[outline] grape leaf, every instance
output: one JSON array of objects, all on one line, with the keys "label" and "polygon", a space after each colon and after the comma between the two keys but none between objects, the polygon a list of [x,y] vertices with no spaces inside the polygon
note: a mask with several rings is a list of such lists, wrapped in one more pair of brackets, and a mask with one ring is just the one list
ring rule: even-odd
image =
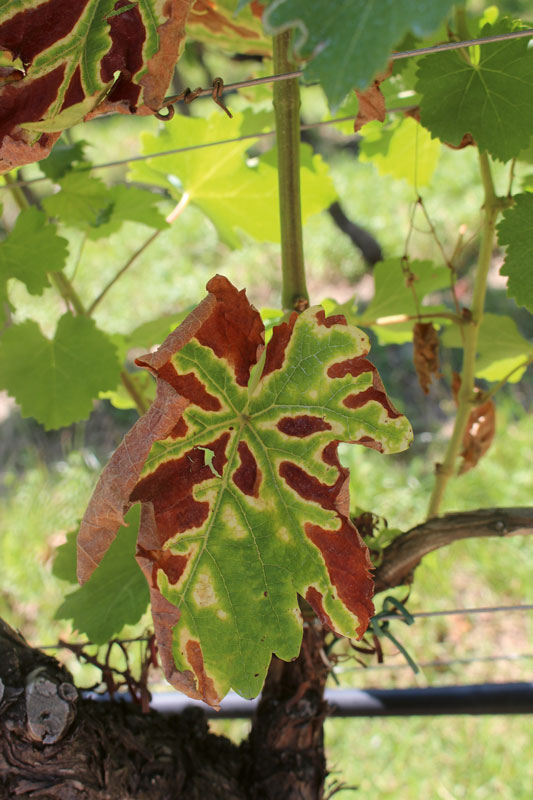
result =
[{"label": "grape leaf", "polygon": [[[74,629],[88,637],[90,641],[96,644],[106,644],[110,639],[119,634],[125,625],[133,625],[138,622],[148,607],[149,599],[149,589],[135,558],[135,548],[139,525],[139,506],[134,506],[126,515],[125,524],[118,532],[117,537],[90,580],[81,587],[67,595],[55,614],[55,619],[71,619]],[[75,560],[75,538],[69,537],[66,544],[59,548],[56,560],[60,560],[57,571],[54,564],[54,574],[64,579],[71,573],[68,569],[73,556]]]},{"label": "grape leaf", "polygon": [[430,183],[439,158],[441,146],[439,141],[431,137],[431,134],[411,117],[395,118],[391,125],[383,125],[378,122],[372,122],[364,126],[361,131],[363,139],[360,145],[359,159],[364,162],[371,161],[376,167],[379,173],[406,180],[414,186],[425,186]]},{"label": "grape leaf", "polygon": [[0,340],[0,387],[5,389],[20,404],[23,417],[32,416],[44,425],[46,429],[59,428],[88,417],[92,409],[92,400],[98,396],[98,391],[115,388],[119,380],[120,366],[113,346],[106,334],[96,328],[94,321],[85,317],[75,317],[69,312],[60,317],[53,340],[46,338],[33,320],[8,327]]},{"label": "grape leaf", "polygon": [[4,303],[8,302],[7,291],[7,281],[11,278],[16,278],[25,284],[29,293],[40,296],[44,289],[50,285],[47,274],[49,272],[60,270],[64,267],[68,253],[68,242],[58,235],[56,225],[47,225],[45,214],[33,207],[20,212],[10,233],[0,245],[0,261],[2,265],[0,280],[0,323],[4,318]]},{"label": "grape leaf", "polygon": [[[500,381],[529,358],[533,356],[533,343],[529,342],[520,334],[514,321],[508,316],[487,313],[482,316],[478,337],[476,368],[476,377],[489,381]],[[464,348],[459,329],[455,326],[451,326],[444,333],[442,337],[443,344],[448,347]],[[525,367],[516,371],[508,378],[509,382],[519,382],[525,371]]]},{"label": "grape leaf", "polygon": [[137,188],[118,185],[109,188],[99,179],[91,176],[85,171],[71,171],[57,181],[61,187],[60,191],[43,199],[42,203],[49,215],[57,217],[64,223],[85,231],[89,238],[96,239],[106,237],[119,230],[124,221],[138,222],[157,229],[168,227],[165,219],[157,207],[160,197],[151,192]]},{"label": "grape leaf", "polygon": [[66,542],[58,547],[54,559],[52,567],[52,574],[59,579],[73,584],[77,584],[76,569],[77,560],[76,555],[76,545],[77,529],[67,533]]},{"label": "grape leaf", "polygon": [[[457,147],[466,133],[472,135],[481,152],[487,151],[491,156],[504,162],[518,155],[529,143],[533,130],[533,106],[529,100],[533,91],[533,54],[526,39],[522,38],[476,46],[469,63],[462,52],[452,51],[430,55],[420,60],[416,90],[422,95],[420,106],[421,123],[436,137]],[[481,32],[483,36],[510,32],[521,27],[521,23],[504,18],[493,26],[486,24]]]},{"label": "grape leaf", "polygon": [[[199,207],[213,222],[222,241],[232,247],[238,247],[242,241],[238,231],[244,231],[260,241],[279,241],[280,235],[278,208],[278,178],[275,149],[257,159],[253,165],[247,163],[246,152],[255,140],[251,139],[195,151],[175,154],[132,164],[130,174],[134,180],[164,186],[178,201],[186,191],[191,203]],[[232,120],[216,111],[207,119],[189,117],[172,120],[157,135],[147,134],[142,135],[142,153],[146,155],[167,150],[238,137],[243,126],[248,126],[254,115],[237,113]],[[329,206],[336,196],[327,166],[319,156],[312,156],[308,145],[301,149],[301,184],[303,220]]]},{"label": "grape leaf", "polygon": [[373,610],[369,554],[349,520],[348,472],[337,459],[338,441],[357,443],[385,452],[397,452],[408,446],[412,435],[408,421],[391,406],[375,369],[365,357],[369,348],[368,337],[339,316],[326,318],[321,307],[311,308],[276,327],[265,352],[263,348],[263,325],[258,313],[226,279],[218,275],[208,283],[209,295],[156,352],[136,360],[159,378],[156,401],[125,438],[101,476],[84,517],[78,538],[78,577],[85,582],[113,540],[125,508],[140,500],[142,506],[137,558],[150,585],[154,625],[166,678],[176,687],[215,706],[230,687],[250,698],[260,690],[273,652],[286,661],[297,656],[301,644],[302,624],[296,593],[306,598],[326,625],[345,635],[363,634]]},{"label": "grape leaf", "polygon": [[254,8],[245,8],[236,20],[234,11],[238,10],[236,0],[196,0],[187,20],[187,33],[194,40],[211,46],[219,50],[226,50],[232,54],[237,53],[259,54],[269,56],[272,52],[272,41],[270,36],[266,36],[260,21],[260,14],[254,13]]},{"label": "grape leaf", "polygon": [[297,55],[304,59],[312,58],[305,70],[304,77],[309,80],[318,79],[324,88],[332,111],[338,107],[351,88],[365,89],[372,81],[376,74],[385,68],[392,48],[410,31],[422,36],[434,30],[448,14],[454,0],[441,0],[437,3],[426,0],[330,0],[326,5],[320,0],[273,0],[264,12],[263,22],[267,31],[275,33],[291,27],[295,28],[294,49]]},{"label": "grape leaf", "polygon": [[403,323],[388,325],[378,325],[379,318],[400,315],[416,316],[419,309],[415,300],[415,294],[421,309],[425,314],[449,311],[445,306],[424,305],[423,301],[425,296],[450,285],[449,270],[445,267],[437,267],[429,261],[413,261],[409,263],[409,271],[415,277],[411,288],[408,284],[402,266],[402,259],[389,259],[376,264],[374,270],[375,292],[374,297],[365,310],[359,313],[353,310],[353,301],[338,307],[335,313],[345,313],[351,323],[365,327],[372,327],[381,343],[404,343],[412,340],[413,336],[412,332],[416,319]]},{"label": "grape leaf", "polygon": [[40,162],[39,168],[44,175],[54,181],[62,177],[69,171],[84,161],[84,150],[88,143],[84,140],[80,140],[70,144],[60,139],[55,146],[52,152],[45,159]]},{"label": "grape leaf", "polygon": [[514,206],[505,211],[502,219],[497,228],[499,245],[508,245],[504,263],[500,270],[501,274],[508,276],[508,294],[515,299],[518,304],[526,307],[533,313],[533,194],[528,192],[514,197]]},{"label": "grape leaf", "polygon": [[[0,48],[24,63],[25,71],[0,88],[0,172],[46,157],[63,128],[72,126],[88,116],[115,111],[124,113],[149,114],[160,108],[185,38],[184,25],[194,0],[142,0],[131,5],[124,0],[80,0],[76,3],[65,0],[4,0],[0,5]],[[46,132],[40,138],[34,134],[37,130]]]}]

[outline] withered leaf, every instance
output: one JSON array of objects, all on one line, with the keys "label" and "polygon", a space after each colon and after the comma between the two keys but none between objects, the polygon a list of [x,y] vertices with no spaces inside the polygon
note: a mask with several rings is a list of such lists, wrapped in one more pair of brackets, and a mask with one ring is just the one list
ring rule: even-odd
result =
[{"label": "withered leaf", "polygon": [[305,597],[325,625],[345,636],[363,635],[373,611],[369,553],[349,519],[348,472],[337,460],[338,441],[358,443],[382,452],[396,452],[408,446],[412,436],[408,421],[391,406],[374,366],[366,359],[369,338],[339,315],[327,318],[320,307],[311,308],[276,327],[265,351],[262,319],[244,295],[220,275],[208,282],[209,295],[155,352],[136,360],[157,377],[157,398],[148,413],[137,422],[106,467],[88,507],[78,537],[78,577],[83,583],[99,564],[132,502],[142,502],[137,558],[150,586],[153,620],[166,679],[186,693],[216,706],[230,687],[249,698],[260,691],[273,652],[287,661],[298,655],[303,629],[296,596]]},{"label": "withered leaf", "polygon": [[123,0],[28,0],[24,3],[5,3],[0,18],[0,50],[10,53],[14,61],[20,59],[25,68],[23,73],[10,72],[7,80],[0,81],[0,173],[46,157],[62,130],[94,116],[112,111],[128,114],[151,114],[160,107],[185,38],[185,23],[194,0],[148,0],[133,4]]},{"label": "withered leaf", "polygon": [[463,460],[459,469],[459,474],[463,474],[475,467],[483,455],[489,450],[495,434],[496,424],[495,406],[492,398],[475,407],[470,414],[463,440],[463,448],[461,454]]},{"label": "withered leaf", "polygon": [[358,101],[358,112],[354,124],[354,132],[358,132],[365,124],[374,120],[384,122],[386,114],[385,99],[380,88],[381,83],[390,76],[392,69],[392,61],[387,70],[376,77],[370,87],[365,90],[355,90]]},{"label": "withered leaf", "polygon": [[420,385],[424,392],[428,394],[432,379],[436,379],[440,376],[439,371],[439,342],[438,335],[436,330],[431,322],[427,323],[417,322],[413,328],[413,358],[415,367]]}]

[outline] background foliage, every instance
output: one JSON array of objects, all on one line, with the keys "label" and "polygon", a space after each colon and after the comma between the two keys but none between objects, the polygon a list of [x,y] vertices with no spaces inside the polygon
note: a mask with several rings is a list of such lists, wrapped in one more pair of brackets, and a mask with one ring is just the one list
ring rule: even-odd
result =
[{"label": "background foliage", "polygon": [[[64,427],[58,435],[21,419],[4,398],[3,584],[0,613],[37,643],[70,633],[65,621],[49,622],[70,587],[50,576],[54,551],[83,512],[98,470],[134,418],[135,402],[119,382],[120,369],[125,370],[147,403],[153,390],[149,381],[131,372],[132,356],[160,341],[202,295],[204,283],[216,270],[243,286],[267,319],[279,303],[278,219],[261,211],[274,206],[276,192],[275,151],[263,139],[140,162],[129,170],[123,165],[90,175],[80,166],[272,129],[270,89],[262,87],[226,99],[236,114],[232,122],[203,99],[187,107],[192,115],[163,125],[150,117],[97,119],[64,135],[46,161],[24,168],[24,179],[47,175],[54,183],[34,184],[31,199],[41,205],[20,212],[4,190],[4,239],[1,245],[5,326],[0,349],[1,378],[26,415],[34,417],[47,428]],[[309,282],[313,300],[332,297],[354,321],[367,326],[385,350],[373,353],[395,401],[414,423],[416,437],[410,454],[391,463],[368,451],[343,454],[350,467],[353,504],[386,517],[391,528],[407,529],[423,519],[435,461],[441,458],[454,408],[448,385],[458,361],[459,328],[446,326],[441,353],[444,379],[432,387],[428,401],[416,386],[411,359],[411,323],[393,326],[368,325],[382,315],[413,314],[414,295],[406,289],[399,261],[408,240],[411,263],[418,299],[432,309],[452,311],[441,250],[419,211],[412,227],[413,204],[419,192],[443,250],[451,255],[464,224],[456,287],[461,302],[469,303],[482,197],[474,148],[450,151],[410,120],[391,116],[383,131],[373,122],[364,130],[357,160],[352,137],[332,133],[314,142],[323,155],[304,149],[303,193]],[[469,67],[457,52],[408,62],[383,88],[389,106],[421,99],[421,120],[431,133],[458,145],[466,127],[490,154],[498,194],[507,195],[510,166],[499,163],[523,150],[514,167],[515,206],[504,211],[488,285],[487,314],[480,333],[476,375],[494,385],[531,356],[531,298],[528,230],[530,215],[529,106],[510,89],[504,115],[491,103],[492,117],[471,120],[452,113],[442,98],[454,100],[446,77],[461,67],[455,92],[464,92]],[[425,768],[410,756],[425,733],[425,722],[351,722],[359,740],[365,731],[378,777],[363,778],[368,796],[387,797],[394,787],[406,797],[419,797],[450,737],[458,743],[454,755],[439,766],[442,797],[522,796],[523,787],[500,748],[512,731],[527,747],[529,733],[519,720],[454,722],[431,722],[435,755]],[[504,543],[468,542],[429,557],[419,570],[409,605],[410,609],[526,602],[531,560],[526,540]],[[524,411],[531,401],[531,384],[519,369],[498,395],[498,432],[490,451],[477,469],[453,483],[441,510],[530,503],[531,486],[526,452],[533,432]],[[495,654],[527,650],[530,622],[459,620],[416,626],[402,632],[402,640],[418,661],[446,660],[442,653]],[[472,99],[464,108],[476,110],[499,92],[499,84],[481,80],[487,58],[492,60],[491,79],[532,83],[531,56],[523,39],[512,44],[481,46]],[[214,74],[224,74],[226,82],[249,75],[249,66],[226,60],[217,50],[190,44],[180,62],[180,85],[207,85]],[[349,216],[374,232],[387,259],[374,269],[374,286],[366,266],[348,238],[338,235],[324,210],[337,195]],[[336,86],[331,66],[314,59],[307,77],[321,77],[328,98],[315,85],[303,90],[303,118],[310,123],[327,117],[351,87]],[[143,250],[95,308],[91,320],[65,312],[65,302],[77,311],[56,273],[65,273],[87,310],[104,287],[138,250]],[[425,669],[418,681],[436,683],[493,678],[493,665]],[[340,681],[361,686],[385,680],[387,686],[411,682],[405,671],[340,673]],[[487,742],[474,779],[459,755],[476,731]],[[331,722],[332,738],[346,765],[354,758],[345,722]],[[498,677],[525,677],[528,660],[498,666]],[[289,4],[275,2],[267,13],[270,29],[283,22]],[[470,3],[467,10],[484,15],[482,26],[495,21],[485,4]],[[175,224],[164,219],[187,193],[187,202]],[[510,278],[508,296],[498,272],[505,244],[509,247],[501,274]],[[519,14],[525,9],[501,2],[501,13]],[[406,762],[412,764],[405,785],[396,782]],[[85,420],[98,393],[105,397],[86,424]],[[146,617],[124,634],[137,634],[149,624]],[[473,12],[467,23],[474,36],[480,25]],[[494,30],[510,30],[514,23],[496,23]],[[72,379],[72,351],[76,351],[76,379]],[[105,639],[112,631],[104,626],[95,634]],[[27,581],[27,562],[32,558],[32,581]],[[382,56],[368,65],[371,78]],[[268,61],[255,71],[271,73]],[[509,62],[517,67],[512,76],[505,71]],[[71,599],[67,617],[76,620]],[[54,384],[54,394],[37,388]],[[68,379],[61,359],[69,359]]]}]

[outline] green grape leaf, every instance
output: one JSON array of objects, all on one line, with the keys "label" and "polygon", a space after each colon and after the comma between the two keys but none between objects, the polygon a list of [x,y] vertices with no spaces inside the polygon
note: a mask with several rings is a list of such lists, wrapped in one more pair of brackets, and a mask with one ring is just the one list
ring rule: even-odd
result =
[{"label": "green grape leaf", "polygon": [[430,183],[440,155],[441,143],[436,139],[431,137],[431,134],[411,117],[397,118],[389,125],[378,122],[370,122],[359,131],[363,137],[360,147],[360,161],[374,163],[379,173],[392,176],[398,179],[404,179],[414,186],[426,186]]},{"label": "green grape leaf", "polygon": [[52,567],[52,574],[56,577],[60,579],[73,584],[77,584],[76,569],[76,544],[77,530],[67,532],[66,542],[58,547],[54,559]]},{"label": "green grape leaf", "polygon": [[372,81],[376,74],[384,69],[392,49],[410,31],[421,36],[431,32],[446,18],[453,4],[453,0],[441,0],[437,3],[430,0],[388,0],[381,2],[374,0],[330,0],[326,5],[320,0],[273,0],[264,12],[263,21],[266,30],[273,34],[288,28],[295,28],[294,49],[297,56],[311,60],[304,72],[305,79],[321,81],[332,110],[339,106],[351,88],[365,89]]},{"label": "green grape leaf", "polygon": [[[510,375],[509,382],[518,382],[524,374],[526,367],[520,368],[528,359],[533,357],[533,343],[528,341],[520,334],[514,321],[507,316],[485,313],[482,318],[478,336],[476,370],[475,377],[492,382],[499,381]],[[464,348],[459,329],[455,326],[451,326],[444,333],[442,337],[443,344],[448,347]]]},{"label": "green grape leaf", "polygon": [[108,200],[111,204],[111,212],[108,219],[103,220],[99,226],[87,228],[88,238],[95,239],[105,237],[119,230],[123,222],[127,221],[136,222],[160,230],[169,227],[164,216],[157,207],[162,198],[152,192],[135,187],[130,187],[123,185],[115,185],[108,190]]},{"label": "green grape leaf", "polygon": [[123,0],[46,0],[3,0],[0,4],[0,48],[24,64],[24,71],[16,70],[16,78],[0,85],[0,171],[45,158],[62,130],[76,124],[86,117],[113,111],[144,116],[160,108],[185,39],[185,22],[195,0],[141,0],[126,5]]},{"label": "green grape leaf", "polygon": [[115,388],[119,380],[120,366],[110,339],[96,327],[94,321],[85,317],[75,317],[69,312],[60,317],[53,340],[46,338],[33,320],[8,327],[0,340],[0,387],[6,390],[20,404],[23,417],[32,416],[43,424],[46,429],[59,428],[88,417],[92,409],[92,403],[99,391]]},{"label": "green grape leaf", "polygon": [[88,143],[82,139],[71,144],[60,139],[48,157],[39,163],[39,169],[44,175],[54,181],[56,181],[84,161],[84,151]]},{"label": "green grape leaf", "polygon": [[91,176],[85,171],[72,171],[57,180],[61,187],[60,191],[43,199],[42,203],[49,215],[58,218],[65,224],[81,229],[93,240],[106,237],[119,230],[124,221],[133,221],[158,229],[168,227],[165,219],[157,207],[160,197],[151,192],[137,188],[119,185],[108,188],[100,179]]},{"label": "green grape leaf", "polygon": [[[430,55],[420,60],[416,90],[422,95],[420,106],[421,123],[435,136],[457,147],[467,132],[471,134],[480,150],[503,162],[517,156],[528,146],[533,130],[533,106],[529,100],[533,91],[533,51],[528,47],[528,39],[521,38],[471,47],[469,62],[460,51],[451,51]],[[481,32],[483,36],[510,32],[521,27],[521,23],[504,18],[493,26],[486,24]]]},{"label": "green grape leaf", "polygon": [[375,294],[372,300],[363,312],[354,311],[352,300],[336,308],[334,313],[344,313],[351,324],[372,328],[381,344],[402,343],[412,340],[412,329],[417,319],[388,325],[378,323],[381,318],[400,315],[417,316],[419,309],[424,313],[440,313],[450,311],[443,305],[430,305],[423,303],[426,296],[450,286],[450,276],[448,268],[435,266],[432,262],[415,260],[409,263],[410,274],[415,275],[412,286],[408,285],[407,278],[402,268],[402,260],[397,258],[377,263],[374,268]]},{"label": "green grape leaf", "polygon": [[272,52],[272,41],[270,36],[266,36],[260,21],[261,14],[254,13],[254,8],[247,8],[241,11],[237,20],[234,15],[238,9],[236,0],[196,0],[187,20],[187,33],[192,39],[220,50],[227,51],[232,54],[237,53],[257,54],[270,56]]},{"label": "green grape leaf", "polygon": [[[186,193],[190,203],[200,208],[213,222],[222,241],[231,247],[238,247],[241,243],[240,230],[261,241],[280,241],[278,205],[278,178],[275,152],[271,151],[250,164],[245,154],[255,140],[248,139],[205,149],[161,157],[131,164],[130,175],[134,180],[164,186],[177,201]],[[218,111],[207,119],[179,117],[166,124],[158,135],[146,134],[142,135],[142,154],[147,155],[161,151],[224,140],[238,138],[242,127],[249,126],[253,115],[236,113],[232,121]],[[303,220],[329,206],[336,196],[327,166],[319,156],[312,156],[308,145],[302,147],[301,191]]]},{"label": "green grape leaf", "polygon": [[29,293],[40,296],[44,289],[49,286],[48,273],[62,269],[65,265],[68,253],[68,242],[57,234],[56,225],[46,224],[46,215],[34,207],[20,211],[12,230],[0,245],[0,262],[2,266],[0,280],[0,323],[4,318],[4,303],[8,303],[7,282],[10,278],[15,278],[24,283]]},{"label": "green grape leaf", "polygon": [[533,313],[533,194],[528,192],[514,197],[514,206],[505,211],[502,219],[498,226],[498,240],[500,245],[508,245],[504,263],[500,270],[501,274],[508,276],[508,294],[515,299],[518,304],[525,306]]},{"label": "green grape leaf", "polygon": [[111,214],[112,206],[111,201],[108,196],[109,190],[102,180],[92,176],[86,171],[70,171],[58,180],[60,187],[60,191],[43,199],[42,204],[49,216],[58,218],[65,224],[85,231],[102,223],[103,219]]},{"label": "green grape leaf", "polygon": [[[71,620],[74,629],[88,637],[90,641],[96,644],[105,644],[112,638],[120,634],[125,625],[135,625],[141,618],[149,604],[149,592],[147,584],[135,559],[135,547],[139,527],[140,509],[137,505],[126,514],[125,522],[101,563],[88,582],[73,592],[67,595],[55,614],[55,618]],[[66,544],[59,549],[56,559],[59,563],[57,569],[54,562],[54,574],[63,579],[70,579],[70,565],[73,557],[75,561],[75,537],[69,537]]]},{"label": "green grape leaf", "polygon": [[346,636],[363,635],[373,611],[369,553],[349,519],[348,472],[337,459],[339,441],[361,444],[388,453],[404,450],[413,438],[408,421],[391,406],[375,368],[365,357],[370,346],[366,335],[339,316],[326,318],[321,307],[311,308],[276,327],[266,350],[263,344],[264,327],[258,312],[226,279],[218,275],[208,283],[209,295],[155,352],[136,360],[158,377],[157,398],[149,411],[130,431],[103,472],[83,519],[78,538],[78,578],[87,581],[107,550],[130,503],[142,502],[137,558],[150,586],[153,619],[165,676],[176,688],[216,706],[230,687],[248,698],[259,693],[273,652],[287,661],[298,656],[303,630],[296,594],[304,596],[327,626]]}]

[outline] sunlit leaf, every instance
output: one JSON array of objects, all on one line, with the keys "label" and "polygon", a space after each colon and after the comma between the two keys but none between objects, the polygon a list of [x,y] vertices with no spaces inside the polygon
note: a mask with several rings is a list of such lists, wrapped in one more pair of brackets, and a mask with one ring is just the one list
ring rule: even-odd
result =
[{"label": "sunlit leaf", "polygon": [[364,126],[360,133],[363,137],[360,147],[360,160],[364,162],[370,161],[375,165],[379,173],[406,180],[416,187],[427,186],[431,180],[438,161],[441,148],[440,142],[412,118],[405,117],[395,119],[391,124],[385,125],[378,122],[372,122]]},{"label": "sunlit leaf", "polygon": [[150,410],[129,433],[103,473],[85,515],[78,539],[78,576],[86,581],[105,553],[129,504],[142,501],[137,557],[149,583],[158,648],[168,681],[188,694],[216,705],[230,687],[249,698],[260,691],[272,653],[286,660],[297,657],[303,631],[296,595],[304,596],[325,624],[343,635],[363,634],[372,611],[368,553],[349,519],[348,472],[337,459],[338,441],[358,443],[386,453],[402,451],[411,441],[410,425],[391,405],[375,369],[365,357],[369,347],[367,336],[339,316],[326,318],[320,307],[311,308],[276,328],[267,348],[263,352],[263,325],[256,309],[224,278],[217,276],[208,283],[209,295],[157,351],[136,361],[158,376],[158,395]]},{"label": "sunlit leaf", "polygon": [[[245,154],[255,140],[248,139],[205,149],[155,158],[132,164],[130,174],[134,180],[164,186],[178,201],[186,192],[190,203],[199,207],[213,222],[221,239],[230,246],[237,247],[241,243],[240,230],[261,241],[279,241],[280,235],[278,204],[278,177],[275,151],[271,151],[250,163]],[[188,117],[175,119],[165,125],[158,135],[144,134],[142,151],[145,155],[187,146],[238,138],[243,127],[249,127],[254,115],[237,113],[231,120],[218,111],[206,119]],[[311,155],[310,146],[302,146],[301,192],[303,220],[329,206],[336,195],[327,167],[320,157]]]}]

